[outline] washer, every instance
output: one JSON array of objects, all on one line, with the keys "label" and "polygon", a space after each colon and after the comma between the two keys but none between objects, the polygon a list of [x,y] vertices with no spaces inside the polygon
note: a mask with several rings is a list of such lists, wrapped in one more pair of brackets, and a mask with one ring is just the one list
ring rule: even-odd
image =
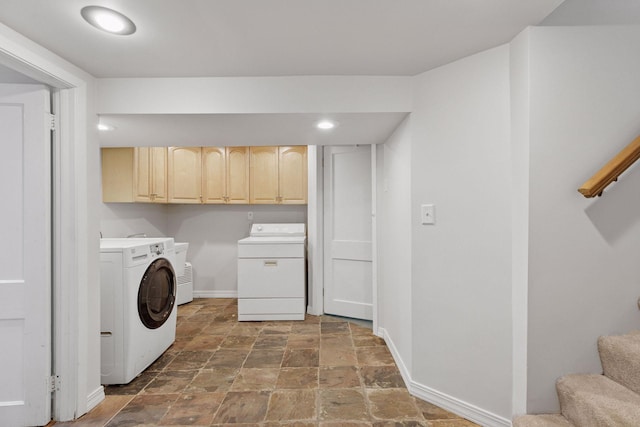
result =
[{"label": "washer", "polygon": [[267,320],[304,320],[305,314],[306,270],[306,247],[305,224],[298,223],[294,224],[252,224],[250,236],[238,241],[238,321]]},{"label": "washer", "polygon": [[175,302],[176,297],[175,252],[173,238],[129,238],[125,239],[101,239],[101,384],[127,384],[160,356],[175,340],[177,310]]}]

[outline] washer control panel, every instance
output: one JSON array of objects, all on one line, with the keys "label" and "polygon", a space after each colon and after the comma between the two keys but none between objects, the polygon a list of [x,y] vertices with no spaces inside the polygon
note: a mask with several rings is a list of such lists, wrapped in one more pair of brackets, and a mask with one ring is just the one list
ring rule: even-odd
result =
[{"label": "washer control panel", "polygon": [[160,255],[164,253],[164,243],[158,243],[150,245],[150,252],[153,254]]}]

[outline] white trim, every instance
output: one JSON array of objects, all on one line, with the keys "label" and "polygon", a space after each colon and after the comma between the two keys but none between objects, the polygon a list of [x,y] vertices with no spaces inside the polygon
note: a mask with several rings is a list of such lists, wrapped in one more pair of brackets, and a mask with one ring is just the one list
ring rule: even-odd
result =
[{"label": "white trim", "polygon": [[87,411],[89,411],[95,407],[105,399],[105,395],[104,388],[105,387],[101,386],[95,390],[87,396]]},{"label": "white trim", "polygon": [[237,290],[202,290],[198,291],[194,290],[193,295],[194,298],[237,298]]},{"label": "white trim", "polygon": [[378,333],[385,341],[391,353],[410,394],[423,400],[431,403],[460,416],[485,427],[508,427],[512,426],[511,421],[469,403],[453,397],[412,380],[411,375],[400,355],[393,341],[384,328],[379,328]]},{"label": "white trim", "polygon": [[[407,385],[411,384],[411,376],[409,371],[399,353],[393,341],[385,329],[381,327],[382,328],[378,328],[378,336],[382,337],[385,341],[399,370],[404,381]],[[409,391],[411,392],[408,386]]]},{"label": "white trim", "polygon": [[73,229],[73,218],[68,218],[65,212],[70,209],[62,202],[74,198],[65,182],[72,180],[74,175],[73,167],[69,167],[69,146],[61,142],[61,134],[73,128],[73,93],[69,90],[61,90],[54,93],[54,105],[58,119],[53,156],[54,179],[53,186],[53,201],[54,271],[53,284],[54,300],[53,315],[54,322],[53,337],[54,371],[61,381],[61,385],[55,394],[53,413],[54,419],[58,421],[68,421],[80,416],[77,412],[78,374],[78,335],[69,331],[77,331],[76,325],[77,320],[78,296],[73,285],[77,283],[77,273],[73,264],[64,261],[75,258],[72,247],[76,234],[69,231]]},{"label": "white trim", "polygon": [[377,241],[377,145],[373,144],[371,146],[371,203],[372,213],[371,211],[372,220],[371,224],[372,228],[371,234],[372,248],[372,324],[373,330],[378,330],[378,264]]},{"label": "white trim", "polygon": [[469,420],[485,427],[508,427],[512,426],[511,421],[471,404],[438,391],[411,380],[409,388],[410,393],[416,397],[429,402]]},{"label": "white trim", "polygon": [[78,174],[78,166],[86,165],[87,137],[87,85],[93,77],[3,24],[0,24],[0,63],[60,91],[60,110],[55,113],[61,118],[57,133],[60,139],[59,149],[61,153],[53,179],[58,192],[53,208],[59,210],[52,226],[59,241],[54,242],[56,253],[53,262],[54,274],[53,294],[54,341],[53,359],[55,374],[60,378],[61,388],[55,392],[52,415],[56,421],[67,421],[86,412],[86,389],[88,377],[86,355],[87,337],[94,335],[92,330],[90,335],[80,329],[87,324],[87,318],[81,308],[86,306],[79,293],[84,290],[86,295],[87,283],[94,283],[90,276],[86,260],[87,243],[93,234],[89,232],[86,219],[87,197],[82,192],[87,188],[76,184],[86,182],[86,176]]},{"label": "white trim", "polygon": [[323,291],[324,285],[323,232],[323,146],[312,145],[308,147],[308,202],[307,206],[308,262],[309,267],[308,276],[309,285],[308,292],[310,299],[308,302],[307,312],[312,315],[322,315],[324,311]]}]

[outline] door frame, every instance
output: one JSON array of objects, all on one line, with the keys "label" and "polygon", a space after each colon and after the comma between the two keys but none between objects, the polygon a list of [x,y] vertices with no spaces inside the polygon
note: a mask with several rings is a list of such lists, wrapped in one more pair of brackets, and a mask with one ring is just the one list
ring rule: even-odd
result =
[{"label": "door frame", "polygon": [[53,393],[52,418],[61,421],[71,420],[87,411],[86,385],[80,381],[87,378],[86,365],[86,349],[80,347],[81,325],[86,323],[86,315],[78,302],[86,292],[88,273],[86,257],[88,243],[87,202],[84,180],[78,180],[81,170],[86,169],[87,153],[87,82],[90,78],[84,78],[83,73],[61,59],[42,56],[47,53],[43,48],[6,27],[0,23],[0,63],[35,80],[51,87],[53,111],[58,118],[54,135],[55,150],[52,154],[52,284],[52,368],[57,377],[56,389]]},{"label": "door frame", "polygon": [[[324,147],[319,145],[308,146],[308,208],[307,212],[308,256],[309,263],[308,282],[309,305],[306,309],[308,313],[314,315],[322,315],[324,311],[324,300],[323,296],[324,286],[324,201]],[[377,144],[371,144],[371,173],[372,227],[372,312],[373,333],[382,338],[379,328],[378,315],[378,266],[377,241]]]}]

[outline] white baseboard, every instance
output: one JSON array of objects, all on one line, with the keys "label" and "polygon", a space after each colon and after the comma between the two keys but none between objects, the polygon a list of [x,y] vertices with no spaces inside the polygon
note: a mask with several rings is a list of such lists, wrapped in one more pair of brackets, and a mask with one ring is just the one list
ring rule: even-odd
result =
[{"label": "white baseboard", "polygon": [[105,399],[104,387],[101,385],[95,390],[87,396],[87,412],[89,412],[90,411]]},{"label": "white baseboard", "polygon": [[393,341],[387,332],[384,328],[380,327],[378,330],[378,336],[384,339],[400,372],[402,377],[410,392],[409,385],[411,382],[411,378],[410,371],[407,367],[400,355]]},{"label": "white baseboard", "polygon": [[317,307],[308,305],[307,308],[307,314],[313,315],[316,316],[321,316],[323,313],[320,311],[316,310],[316,308]]},{"label": "white baseboard", "polygon": [[411,394],[421,399],[429,402],[458,415],[478,424],[485,427],[512,427],[511,421],[505,418],[492,413],[476,406],[433,389],[411,380],[409,388]]},{"label": "white baseboard", "polygon": [[193,290],[193,298],[237,298],[237,291],[233,290]]},{"label": "white baseboard", "polygon": [[410,394],[485,427],[512,427],[511,421],[505,418],[492,413],[469,403],[443,393],[412,380],[410,372],[399,353],[392,339],[384,328],[379,328],[378,333],[385,341],[393,357]]}]

